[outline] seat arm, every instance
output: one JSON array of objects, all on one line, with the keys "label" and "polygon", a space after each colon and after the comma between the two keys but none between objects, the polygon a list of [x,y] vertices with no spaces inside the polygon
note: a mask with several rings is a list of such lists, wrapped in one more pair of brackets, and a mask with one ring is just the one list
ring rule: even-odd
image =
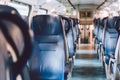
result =
[{"label": "seat arm", "polygon": [[69,58],[69,62],[70,62],[74,59],[72,58],[73,57]]},{"label": "seat arm", "polygon": [[116,61],[116,60],[113,54],[109,54],[110,58],[109,62],[111,62],[115,63]]},{"label": "seat arm", "polygon": [[113,62],[114,64],[116,61],[116,59],[114,58],[110,58],[109,63]]},{"label": "seat arm", "polygon": [[100,43],[101,47],[103,47],[103,43],[102,42]]},{"label": "seat arm", "polygon": [[102,42],[98,43],[101,45],[102,45]]}]

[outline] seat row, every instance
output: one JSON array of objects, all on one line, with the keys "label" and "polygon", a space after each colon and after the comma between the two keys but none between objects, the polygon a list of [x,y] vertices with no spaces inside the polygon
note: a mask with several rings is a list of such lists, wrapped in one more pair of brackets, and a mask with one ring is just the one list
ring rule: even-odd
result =
[{"label": "seat row", "polygon": [[30,33],[30,29],[29,27],[14,8],[7,6],[0,5],[0,41],[1,39],[0,46],[0,61],[1,65],[0,70],[0,80],[20,80],[20,78],[23,80],[67,80],[70,76],[72,74],[72,70],[74,63],[75,54],[76,52],[78,31],[78,20],[73,18],[68,18],[63,16],[57,15],[38,15],[33,17],[31,25],[31,28],[35,36],[31,37]]},{"label": "seat row", "polygon": [[119,16],[115,16],[113,17],[106,17],[102,19],[95,19],[94,22],[95,29],[94,30],[94,35],[96,47],[97,53],[101,62],[102,62],[103,66],[103,67],[105,70],[106,75],[107,79],[117,80],[116,78],[120,76],[115,77],[116,73],[115,69],[117,69],[113,67],[115,67],[114,63],[115,65],[115,59],[116,59],[120,58],[118,56],[119,47],[118,49],[119,43],[119,22],[120,18]]},{"label": "seat row", "polygon": [[70,19],[62,16],[54,15],[38,15],[34,17],[33,16],[32,25],[32,29],[34,33],[34,43],[33,52],[29,62],[30,66],[30,71],[32,78],[32,80],[65,80],[63,79],[67,80],[67,79],[72,72],[72,68],[74,63],[74,58],[76,50],[76,46],[75,44],[76,38],[75,38],[77,34],[74,34],[74,27],[77,27],[75,23],[72,25],[73,24],[72,22],[76,19]]}]

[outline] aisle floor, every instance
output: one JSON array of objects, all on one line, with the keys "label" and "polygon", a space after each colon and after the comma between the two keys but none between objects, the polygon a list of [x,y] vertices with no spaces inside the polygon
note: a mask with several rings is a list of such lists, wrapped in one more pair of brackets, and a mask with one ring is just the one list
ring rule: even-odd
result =
[{"label": "aisle floor", "polygon": [[97,54],[93,47],[93,45],[89,44],[81,44],[79,47],[78,51],[77,49],[76,57],[74,61],[74,66],[72,74],[72,78],[69,80],[106,80],[105,74],[103,68],[102,69],[102,65],[101,63],[97,57]]}]

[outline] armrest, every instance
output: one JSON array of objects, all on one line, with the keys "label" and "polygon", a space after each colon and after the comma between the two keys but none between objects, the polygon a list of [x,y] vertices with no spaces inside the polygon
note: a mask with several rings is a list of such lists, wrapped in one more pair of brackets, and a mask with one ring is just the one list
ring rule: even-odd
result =
[{"label": "armrest", "polygon": [[113,54],[109,54],[110,58],[110,61],[114,63],[115,62],[116,62],[115,56]]},{"label": "armrest", "polygon": [[71,62],[73,59],[74,58],[69,58],[69,62]]},{"label": "armrest", "polygon": [[100,46],[102,43],[103,42],[99,42]]},{"label": "armrest", "polygon": [[109,63],[113,62],[114,64],[116,61],[116,59],[114,58],[110,58],[110,59]]}]

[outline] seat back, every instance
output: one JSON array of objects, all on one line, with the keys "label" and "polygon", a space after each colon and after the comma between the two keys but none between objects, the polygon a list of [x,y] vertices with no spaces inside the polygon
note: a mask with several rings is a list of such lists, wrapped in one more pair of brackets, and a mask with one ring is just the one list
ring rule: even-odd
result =
[{"label": "seat back", "polygon": [[93,34],[95,38],[95,40],[98,34],[98,32],[100,21],[99,17],[98,19],[94,19],[94,33]]},{"label": "seat back", "polygon": [[[23,70],[26,64],[32,50],[32,46],[31,39],[29,32],[29,28],[27,24],[24,22],[19,14],[16,10],[16,9],[13,8],[8,6],[0,5],[0,26],[1,24],[0,28],[2,32],[4,37],[5,37],[6,45],[5,43],[3,47],[6,46],[7,58],[10,58],[11,63],[9,63],[9,65],[7,68],[9,69],[9,73],[7,73],[11,76],[12,74],[12,78],[9,79],[11,80],[15,80],[19,73],[21,75],[23,79],[26,79],[24,75],[23,74],[24,71]],[[3,63],[7,65],[8,63]],[[29,80],[28,77],[27,79]],[[5,73],[4,75],[6,75]]]},{"label": "seat back", "polygon": [[75,42],[77,38],[77,37],[76,33],[77,35],[75,28],[75,21],[72,17],[71,19],[71,23],[73,31],[73,35],[74,41]]},{"label": "seat back", "polygon": [[103,18],[102,20],[100,20],[99,25],[98,29],[99,27],[98,31],[97,40],[98,38],[98,43],[102,42],[103,37],[104,38],[103,34],[104,34],[103,30],[104,32],[106,25],[107,17]]},{"label": "seat back", "polygon": [[[118,33],[116,29],[115,28],[113,19],[108,19],[107,22],[107,26],[105,34],[105,41],[104,45],[105,53],[104,55],[108,57],[110,57],[110,55],[114,55],[113,56],[115,55],[115,51],[117,43],[118,37]],[[108,63],[108,61],[106,60],[107,65]],[[109,58],[108,59],[109,61]]]},{"label": "seat back", "polygon": [[116,47],[118,36],[118,32],[114,29],[107,29],[105,37],[105,55],[113,54],[114,56],[114,52]]},{"label": "seat back", "polygon": [[63,29],[60,17],[56,15],[39,15],[34,17],[33,16],[32,27],[34,34],[34,44],[33,51],[30,61],[30,70],[32,78],[32,80],[62,80],[64,79],[64,75],[65,59],[65,45]]},{"label": "seat back", "polygon": [[75,28],[77,39],[78,37],[79,31],[78,27],[79,21],[78,19],[74,19],[75,21],[74,20],[75,24]]},{"label": "seat back", "polygon": [[[68,34],[70,30],[70,26],[69,19],[67,20],[65,20],[64,27],[65,25],[65,30],[66,34]],[[63,19],[64,21],[64,18]]]},{"label": "seat back", "polygon": [[70,25],[70,20],[68,19],[66,20],[65,21],[65,28],[67,28],[66,36],[67,38],[68,46],[69,54],[69,58],[72,58],[73,57],[75,52],[74,49],[74,43],[73,32],[72,25]]},{"label": "seat back", "polygon": [[104,47],[105,37],[105,36],[107,25],[107,21],[108,17],[104,17],[106,18],[103,18],[101,22],[101,24],[102,28],[103,26],[102,31],[101,37],[102,41],[101,41]]},{"label": "seat back", "polygon": [[119,30],[120,32],[120,17],[116,17],[118,18],[115,18],[115,27],[116,29],[120,34]]},{"label": "seat back", "polygon": [[101,25],[99,25],[98,34],[97,38],[98,42],[98,43],[102,42],[102,38],[103,30],[103,26]]}]

